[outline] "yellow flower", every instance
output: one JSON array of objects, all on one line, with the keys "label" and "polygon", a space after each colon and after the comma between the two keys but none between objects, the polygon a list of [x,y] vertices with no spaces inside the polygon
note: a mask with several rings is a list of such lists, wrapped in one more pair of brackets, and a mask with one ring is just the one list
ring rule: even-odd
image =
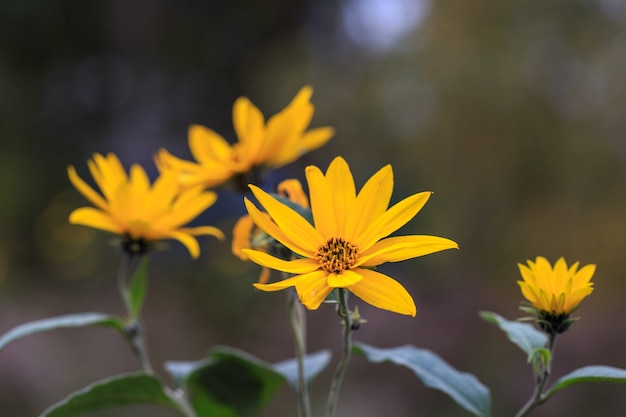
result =
[{"label": "yellow flower", "polygon": [[589,264],[578,270],[579,262],[574,263],[569,269],[563,257],[559,258],[553,268],[544,257],[538,256],[535,262],[528,260],[528,265],[518,264],[523,280],[518,282],[524,296],[537,310],[555,316],[567,316],[577,308],[581,301],[593,291],[593,284],[591,280],[597,265]]},{"label": "yellow flower", "polygon": [[390,164],[384,167],[371,177],[357,195],[351,170],[343,158],[337,157],[331,163],[325,175],[316,166],[308,166],[306,170],[313,220],[313,225],[294,210],[255,186],[250,186],[255,196],[273,221],[268,220],[253,203],[245,198],[245,203],[251,217],[260,228],[301,258],[293,260],[282,260],[264,252],[248,249],[244,250],[251,260],[263,266],[294,274],[291,278],[270,284],[253,284],[256,288],[266,291],[275,291],[294,286],[303,304],[310,309],[316,309],[334,288],[345,288],[366,302],[382,309],[413,316],[417,313],[414,301],[404,287],[397,281],[371,268],[386,262],[396,262],[452,248],[459,248],[455,242],[441,237],[418,235],[384,238],[405,224],[417,214],[431,196],[430,191],[411,195],[388,209],[393,187],[393,173]]},{"label": "yellow flower", "polygon": [[215,187],[233,178],[241,189],[251,182],[257,183],[256,178],[262,168],[279,167],[295,160],[303,154],[324,145],[334,135],[334,130],[327,126],[306,131],[314,114],[314,107],[310,100],[313,91],[311,87],[307,86],[302,88],[288,106],[265,122],[263,114],[247,97],[239,97],[233,105],[233,122],[238,142],[232,146],[219,134],[204,126],[192,125],[189,130],[189,148],[196,162],[187,161],[174,156],[162,148],[156,158],[157,164],[160,170],[172,170],[178,172],[183,188],[201,185],[206,188]]},{"label": "yellow flower", "polygon": [[[255,249],[269,252],[273,249],[270,244],[274,242],[272,238],[266,234],[256,226],[250,215],[243,215],[236,223],[233,229],[233,237],[231,249],[236,256],[245,261],[249,260],[248,256],[244,253],[243,249]],[[278,186],[278,194],[283,197],[305,209],[309,209],[309,202],[300,182],[295,179],[289,179],[281,182]],[[258,283],[265,283],[269,280],[270,272],[269,268],[263,267]],[[271,218],[267,213],[261,212],[260,215],[266,217],[269,222]]]},{"label": "yellow flower", "polygon": [[78,176],[73,166],[68,166],[68,176],[75,188],[95,206],[78,208],[69,215],[70,223],[83,225],[122,235],[127,249],[133,252],[142,252],[150,242],[166,239],[175,239],[185,245],[193,258],[198,258],[200,249],[195,235],[212,235],[223,240],[223,234],[219,229],[209,226],[186,228],[182,227],[214,203],[217,198],[215,192],[203,192],[200,188],[190,189],[179,194],[178,179],[172,172],[165,172],[151,185],[147,175],[142,167],[136,164],[132,166],[128,176],[116,155],[110,152],[106,157],[96,153],[88,163],[91,174],[101,193],[97,192]]}]

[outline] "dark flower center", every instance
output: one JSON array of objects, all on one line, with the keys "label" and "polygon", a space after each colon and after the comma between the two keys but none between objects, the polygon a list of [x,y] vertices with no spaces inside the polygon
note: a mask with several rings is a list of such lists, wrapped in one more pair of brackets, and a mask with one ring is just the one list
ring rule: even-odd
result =
[{"label": "dark flower center", "polygon": [[321,268],[328,272],[337,273],[350,269],[358,259],[358,250],[357,246],[341,238],[337,238],[333,237],[317,250],[317,259],[320,264]]}]

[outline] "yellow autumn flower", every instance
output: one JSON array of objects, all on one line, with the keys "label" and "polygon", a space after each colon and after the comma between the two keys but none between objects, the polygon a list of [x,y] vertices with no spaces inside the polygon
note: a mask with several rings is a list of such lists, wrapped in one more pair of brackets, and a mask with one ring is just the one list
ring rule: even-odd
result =
[{"label": "yellow autumn flower", "polygon": [[302,303],[309,309],[317,309],[334,288],[345,288],[364,301],[378,308],[413,316],[417,313],[413,299],[402,285],[388,276],[372,269],[386,262],[396,262],[452,248],[459,248],[454,241],[436,236],[416,235],[384,238],[405,224],[417,214],[430,197],[431,192],[424,192],[413,195],[388,208],[393,188],[393,173],[390,164],[384,167],[371,177],[357,194],[352,174],[344,158],[338,157],[333,160],[325,174],[316,166],[307,166],[306,171],[313,222],[308,221],[296,211],[276,199],[256,186],[250,186],[254,195],[272,219],[270,221],[249,199],[245,199],[247,210],[257,225],[264,231],[301,258],[293,260],[283,260],[261,251],[244,249],[251,260],[263,266],[296,275],[290,278],[270,284],[253,284],[256,288],[266,291],[275,291],[294,286]]},{"label": "yellow autumn flower", "polygon": [[233,122],[238,141],[231,146],[221,135],[206,127],[199,125],[192,125],[189,130],[188,138],[190,151],[196,162],[184,160],[174,156],[162,148],[155,159],[160,170],[172,170],[179,173],[182,189],[199,185],[205,188],[212,188],[230,180],[234,181],[239,188],[243,188],[250,182],[256,183],[263,168],[276,168],[292,162],[305,153],[320,147],[333,136],[334,130],[329,127],[324,127],[307,130],[314,113],[314,106],[310,101],[313,91],[310,86],[304,86],[288,106],[265,122],[263,114],[247,97],[241,97],[236,100],[233,107]]},{"label": "yellow autumn flower", "polygon": [[591,280],[596,268],[593,264],[587,265],[579,270],[579,261],[568,267],[563,257],[559,258],[553,268],[545,257],[538,256],[534,262],[528,260],[526,265],[518,264],[523,280],[518,283],[525,298],[539,311],[555,316],[567,316],[576,309],[583,299],[593,292],[593,284]]},{"label": "yellow autumn flower", "polygon": [[192,188],[179,194],[178,177],[170,172],[165,172],[152,184],[143,168],[136,164],[132,166],[128,175],[116,155],[111,153],[105,156],[97,153],[88,162],[89,170],[101,193],[96,191],[80,178],[73,166],[68,166],[68,176],[75,188],[95,206],[75,209],[69,216],[70,223],[83,225],[121,235],[124,240],[125,248],[133,252],[140,252],[151,242],[166,239],[175,239],[185,245],[193,258],[198,258],[200,250],[195,235],[212,235],[223,240],[223,233],[217,228],[210,226],[187,228],[181,227],[191,221],[216,201],[216,193],[209,191],[203,191],[198,188]]},{"label": "yellow autumn flower", "polygon": [[[238,220],[233,228],[233,238],[231,248],[234,255],[245,261],[249,260],[248,256],[244,253],[243,249],[257,249],[268,253],[273,250],[272,245],[275,241],[269,236],[256,226],[250,215],[244,215]],[[277,187],[278,195],[286,198],[304,209],[309,209],[309,202],[300,182],[295,179],[289,179],[281,182]],[[269,268],[263,267],[258,283],[265,283],[269,280],[270,272]],[[260,215],[265,216],[271,222],[271,218],[267,213],[261,212]]]}]

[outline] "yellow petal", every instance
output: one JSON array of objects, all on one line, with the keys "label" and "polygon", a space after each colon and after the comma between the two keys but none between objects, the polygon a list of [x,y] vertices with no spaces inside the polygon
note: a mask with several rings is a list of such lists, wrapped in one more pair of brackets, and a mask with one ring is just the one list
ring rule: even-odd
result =
[{"label": "yellow petal", "polygon": [[393,172],[390,165],[386,165],[373,175],[366,183],[359,192],[354,205],[351,209],[347,218],[346,227],[346,240],[353,241],[360,235],[372,224],[374,220],[381,216],[387,208],[393,191]]},{"label": "yellow petal", "polygon": [[389,209],[371,224],[354,242],[361,251],[366,251],[378,240],[389,235],[405,224],[417,214],[429,199],[432,193],[430,192],[422,192],[406,198],[396,204]]},{"label": "yellow petal", "polygon": [[98,229],[120,234],[124,233],[124,231],[112,218],[108,213],[89,207],[82,207],[84,208],[79,208],[70,213],[69,220],[70,224],[77,224],[87,226]]},{"label": "yellow petal", "polygon": [[327,271],[314,271],[314,272],[300,276],[300,278],[296,284],[296,289],[300,300],[309,310],[316,310],[327,297],[333,289],[327,285]]},{"label": "yellow petal", "polygon": [[353,176],[347,163],[342,157],[336,157],[328,167],[326,175],[326,182],[329,188],[335,210],[336,222],[336,234],[333,236],[346,236],[346,228],[347,218],[352,209],[355,205],[356,195],[356,191]]},{"label": "yellow petal", "polygon": [[320,233],[310,223],[294,210],[276,200],[270,195],[254,185],[250,185],[250,188],[257,199],[274,221],[295,244],[306,251],[310,254],[315,253],[320,246],[326,242]]},{"label": "yellow petal", "polygon": [[332,273],[328,275],[327,282],[328,286],[334,288],[349,288],[355,284],[363,279],[363,276],[358,273],[351,270],[346,270],[339,273]]},{"label": "yellow petal", "polygon": [[192,257],[192,258],[197,259],[200,253],[200,249],[199,245],[197,241],[194,237],[187,233],[180,231],[171,231],[166,235],[162,237],[168,237],[177,240],[183,244],[187,249]]},{"label": "yellow petal", "polygon": [[316,253],[301,247],[290,239],[271,218],[267,213],[262,212],[256,208],[256,206],[246,198],[244,198],[244,203],[248,212],[258,227],[267,234],[275,239],[293,252],[304,257],[310,258],[315,256]]},{"label": "yellow petal", "polygon": [[101,195],[95,191],[85,182],[79,177],[74,167],[69,165],[67,169],[70,181],[77,190],[94,205],[103,210],[107,209],[108,205]]},{"label": "yellow petal", "polygon": [[232,149],[230,145],[223,137],[207,127],[200,125],[190,125],[188,132],[188,139],[190,151],[195,159],[201,164],[206,164],[208,165],[228,161],[232,153]]},{"label": "yellow petal", "polygon": [[221,240],[225,239],[223,232],[219,229],[215,227],[211,226],[197,226],[199,227],[185,228],[179,228],[178,230],[183,233],[189,234],[193,236],[208,235],[213,236]]},{"label": "yellow petal", "polygon": [[[326,179],[317,166],[307,166],[305,170],[306,177],[309,188],[309,196],[311,204],[311,208],[315,227],[323,237],[319,240],[328,240],[329,238],[339,236],[337,226],[338,214],[334,208],[333,194]],[[319,242],[317,246],[318,247],[323,242]]]},{"label": "yellow petal", "polygon": [[357,263],[352,267],[363,266],[375,266],[387,262],[397,262],[453,248],[458,248],[458,244],[451,240],[440,237],[424,235],[412,235],[408,236],[404,236],[387,238],[377,242],[366,252],[359,256]]},{"label": "yellow petal", "polygon": [[371,270],[358,268],[354,271],[363,276],[363,279],[350,287],[349,290],[364,301],[378,308],[402,314],[416,316],[416,306],[411,296],[402,285],[393,279],[383,274]]},{"label": "yellow petal", "polygon": [[318,262],[314,260],[305,258],[301,259],[291,260],[289,261],[277,258],[264,252],[250,249],[243,249],[243,252],[254,262],[262,266],[285,272],[296,274],[304,274],[312,272],[319,269],[320,267]]},{"label": "yellow petal", "polygon": [[245,97],[240,97],[235,102],[233,108],[233,122],[235,131],[242,147],[242,151],[245,161],[240,161],[249,167],[256,164],[265,136],[265,124],[263,114],[250,100]]}]

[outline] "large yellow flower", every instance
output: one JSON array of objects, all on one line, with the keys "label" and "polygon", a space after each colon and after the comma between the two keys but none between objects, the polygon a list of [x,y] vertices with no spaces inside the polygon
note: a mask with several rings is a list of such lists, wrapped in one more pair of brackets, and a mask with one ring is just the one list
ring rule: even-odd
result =
[{"label": "large yellow flower", "polygon": [[369,179],[357,195],[349,165],[343,158],[337,157],[331,163],[325,175],[315,166],[306,167],[306,178],[308,183],[313,221],[313,225],[294,210],[283,204],[256,186],[250,186],[255,196],[271,218],[270,220],[251,202],[246,198],[245,203],[249,213],[259,227],[301,258],[293,260],[283,260],[261,251],[244,250],[251,260],[263,266],[297,275],[271,284],[253,284],[256,288],[266,291],[275,291],[294,286],[303,304],[310,309],[316,309],[334,288],[344,288],[375,307],[414,316],[416,309],[413,299],[400,283],[371,268],[386,262],[396,262],[452,248],[459,248],[455,242],[441,237],[418,235],[384,238],[405,224],[418,213],[430,197],[430,191],[411,195],[388,209],[393,187],[393,173],[390,165],[385,166]]},{"label": "large yellow flower", "polygon": [[111,153],[105,156],[96,153],[88,163],[91,174],[101,193],[97,192],[78,176],[73,166],[68,166],[68,176],[74,187],[88,199],[95,207],[84,207],[74,210],[69,217],[70,223],[83,225],[122,235],[127,249],[139,253],[150,242],[169,238],[177,240],[186,246],[192,257],[197,258],[200,250],[195,235],[213,235],[223,240],[223,233],[215,227],[207,226],[188,228],[182,227],[214,203],[217,198],[215,192],[203,191],[196,187],[180,193],[177,176],[170,172],[164,172],[152,185],[143,168],[136,164],[132,166],[128,175],[116,155]]},{"label": "large yellow flower", "polygon": [[238,97],[233,108],[233,122],[238,142],[231,146],[221,135],[206,127],[198,125],[192,125],[189,130],[189,148],[196,162],[188,161],[173,156],[163,148],[156,157],[157,164],[161,170],[172,170],[179,173],[181,183],[183,188],[201,185],[206,188],[215,187],[233,178],[239,187],[244,187],[250,182],[257,182],[254,177],[259,174],[259,170],[268,167],[279,167],[295,160],[302,154],[322,146],[333,136],[334,130],[327,126],[306,131],[314,114],[314,107],[310,100],[313,91],[311,87],[307,86],[302,88],[288,106],[265,122],[263,114],[247,97]]},{"label": "large yellow flower", "polygon": [[524,296],[537,310],[555,316],[566,316],[576,309],[582,300],[593,291],[593,284],[591,280],[597,265],[589,264],[578,270],[579,262],[574,263],[569,269],[563,257],[559,258],[553,268],[545,257],[538,256],[534,262],[528,260],[526,265],[518,264],[523,280],[518,282]]}]

